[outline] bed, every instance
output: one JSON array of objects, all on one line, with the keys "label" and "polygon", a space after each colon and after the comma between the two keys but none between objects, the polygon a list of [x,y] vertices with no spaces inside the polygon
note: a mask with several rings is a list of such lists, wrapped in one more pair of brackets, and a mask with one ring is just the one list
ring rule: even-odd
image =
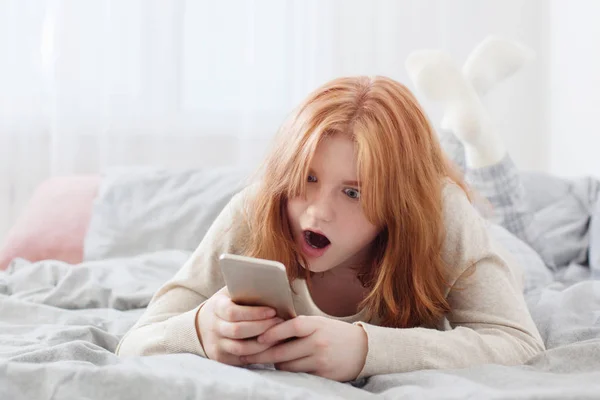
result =
[{"label": "bed", "polygon": [[521,366],[486,365],[454,370],[431,370],[377,376],[349,383],[340,383],[309,375],[279,371],[268,366],[232,367],[189,354],[120,358],[113,354],[120,339],[140,316],[155,290],[181,267],[206,231],[210,222],[233,194],[245,184],[243,171],[219,169],[182,171],[146,170],[108,171],[103,177],[86,234],[82,262],[76,263],[50,259],[34,261],[16,257],[5,271],[0,271],[0,399],[59,399],[220,398],[300,399],[323,398],[358,399],[378,398],[453,399],[475,398],[496,399],[600,399],[600,280],[593,279],[589,267],[573,263],[557,271],[554,282],[526,293],[527,302],[548,350]]}]

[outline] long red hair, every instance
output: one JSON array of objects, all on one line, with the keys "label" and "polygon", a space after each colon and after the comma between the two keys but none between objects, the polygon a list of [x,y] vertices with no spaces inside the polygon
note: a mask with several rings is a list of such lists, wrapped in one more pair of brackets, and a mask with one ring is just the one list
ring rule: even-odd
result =
[{"label": "long red hair", "polygon": [[259,186],[248,213],[251,234],[246,240],[245,255],[280,261],[286,266],[290,282],[304,274],[311,275],[299,264],[303,257],[293,240],[286,214],[286,200],[303,194],[311,160],[320,141],[327,135],[338,134],[349,135],[356,143],[358,167],[357,175],[361,185],[361,205],[367,219],[382,230],[373,243],[372,262],[358,272],[358,277],[369,292],[358,307],[365,308],[369,319],[377,315],[383,326],[399,328],[432,325],[450,309],[445,295],[448,285],[444,278],[445,265],[441,254],[445,231],[443,222],[442,193],[444,178],[448,177],[467,191],[461,176],[444,155],[432,126],[413,94],[403,85],[388,77],[341,77],[325,84],[309,95],[282,126],[274,146],[265,161]]}]

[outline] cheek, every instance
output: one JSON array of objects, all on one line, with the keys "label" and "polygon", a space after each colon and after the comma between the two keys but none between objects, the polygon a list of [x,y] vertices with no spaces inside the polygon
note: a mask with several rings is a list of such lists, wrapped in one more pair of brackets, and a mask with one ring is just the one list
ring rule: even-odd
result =
[{"label": "cheek", "polygon": [[374,226],[372,224],[365,220],[362,226],[361,231],[361,244],[364,246],[371,244],[373,241],[377,236],[379,232],[379,230]]},{"label": "cheek", "polygon": [[290,199],[287,203],[286,209],[287,215],[288,220],[294,231],[298,227],[299,223],[299,219],[303,211],[303,204],[302,200],[298,199]]},{"label": "cheek", "polygon": [[379,232],[376,226],[375,226],[369,222],[362,212],[354,212],[348,218],[344,218],[340,230],[345,237],[347,243],[352,243],[358,247],[363,247],[371,243],[377,236]]}]

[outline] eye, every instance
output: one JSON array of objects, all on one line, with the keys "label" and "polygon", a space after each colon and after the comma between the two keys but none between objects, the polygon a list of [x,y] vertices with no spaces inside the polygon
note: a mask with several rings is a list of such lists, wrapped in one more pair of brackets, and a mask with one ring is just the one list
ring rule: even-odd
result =
[{"label": "eye", "polygon": [[344,189],[344,192],[349,198],[354,199],[358,199],[360,198],[360,194],[359,190],[351,188],[346,188],[348,189]]},{"label": "eye", "polygon": [[308,182],[317,182],[317,180],[316,176],[312,175],[309,175],[307,179]]}]

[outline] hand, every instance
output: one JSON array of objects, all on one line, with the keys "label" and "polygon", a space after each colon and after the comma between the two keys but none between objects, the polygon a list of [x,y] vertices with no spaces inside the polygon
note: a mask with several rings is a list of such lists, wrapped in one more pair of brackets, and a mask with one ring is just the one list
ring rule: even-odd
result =
[{"label": "hand", "polygon": [[[344,382],[356,379],[365,364],[368,347],[366,332],[360,326],[323,317],[309,316],[299,316],[271,328],[258,337],[258,343],[276,345],[266,350],[254,355],[242,357],[241,360],[246,363],[273,363],[279,370],[310,373],[327,378]],[[282,343],[277,343],[295,337],[296,339]]]},{"label": "hand", "polygon": [[226,286],[208,299],[200,309],[197,315],[196,323],[200,341],[208,358],[230,365],[242,365],[240,357],[254,354],[264,351],[273,345],[268,343],[258,343],[256,337],[277,324],[283,322],[281,318],[275,317],[275,310],[269,307],[249,306],[236,305],[229,296]]}]

